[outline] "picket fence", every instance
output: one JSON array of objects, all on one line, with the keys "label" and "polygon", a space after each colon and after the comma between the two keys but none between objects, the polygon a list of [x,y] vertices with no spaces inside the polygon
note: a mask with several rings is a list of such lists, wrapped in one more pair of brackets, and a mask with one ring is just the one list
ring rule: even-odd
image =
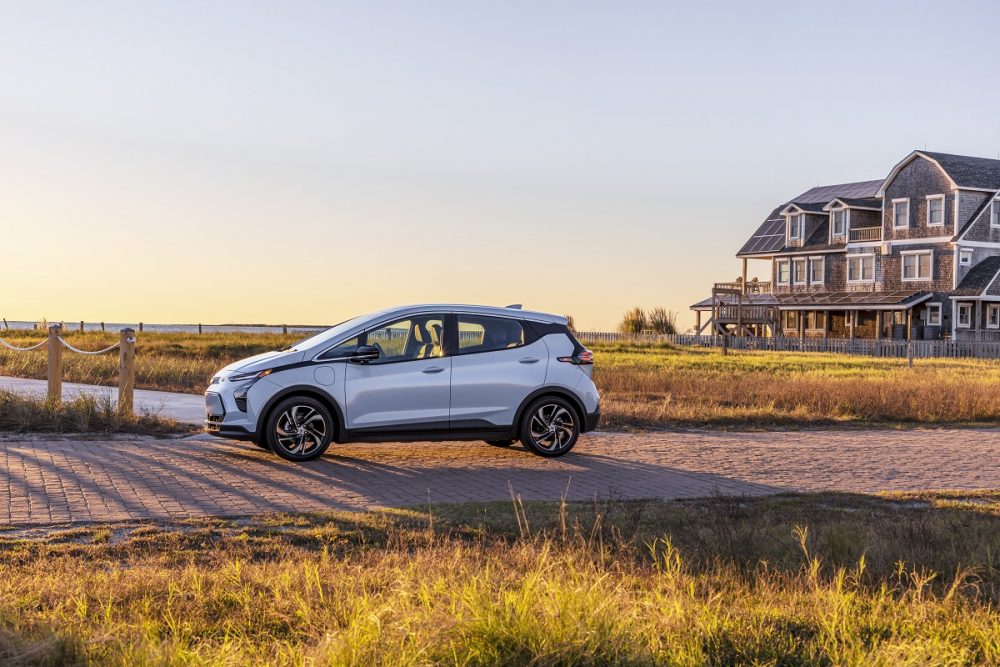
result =
[{"label": "picket fence", "polygon": [[[983,342],[942,340],[917,340],[818,338],[778,337],[745,337],[729,336],[725,346],[730,350],[753,350],[787,352],[813,352],[897,358],[967,358],[1000,359],[1000,342],[994,341]],[[667,335],[645,334],[634,335],[609,332],[577,332],[577,337],[582,341],[644,343],[666,343],[676,345],[716,348],[723,348],[723,337],[719,335],[693,335],[685,334]]]}]

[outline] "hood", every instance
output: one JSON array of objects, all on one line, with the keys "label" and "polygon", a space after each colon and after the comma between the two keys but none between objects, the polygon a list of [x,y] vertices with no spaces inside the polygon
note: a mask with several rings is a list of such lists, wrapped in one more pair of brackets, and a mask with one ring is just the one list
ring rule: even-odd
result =
[{"label": "hood", "polygon": [[236,371],[245,372],[265,370],[280,365],[295,363],[302,360],[304,353],[298,350],[288,350],[284,351],[273,351],[260,354],[243,359],[228,365],[220,370],[218,374],[228,374]]}]

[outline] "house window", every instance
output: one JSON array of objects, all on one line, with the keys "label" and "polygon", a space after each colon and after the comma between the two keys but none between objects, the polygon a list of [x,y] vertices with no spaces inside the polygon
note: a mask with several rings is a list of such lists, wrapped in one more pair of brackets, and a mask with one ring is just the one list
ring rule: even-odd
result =
[{"label": "house window", "polygon": [[927,226],[942,226],[944,223],[944,195],[932,195],[927,197]]},{"label": "house window", "polygon": [[928,304],[926,314],[926,324],[929,326],[941,326],[941,303],[935,303],[933,304]]},{"label": "house window", "polygon": [[792,264],[793,266],[793,283],[797,285],[800,284],[806,284],[806,259],[795,259]]},{"label": "house window", "polygon": [[848,282],[874,282],[874,255],[856,255],[848,257]]},{"label": "house window", "polygon": [[809,259],[809,283],[815,285],[824,283],[824,266],[825,260],[821,257],[814,257]]},{"label": "house window", "polygon": [[967,267],[972,265],[973,254],[972,250],[966,250],[962,249],[964,250],[960,250],[960,257],[959,262],[960,266],[963,266]]},{"label": "house window", "polygon": [[826,327],[825,313],[822,311],[808,311],[804,313],[805,317],[805,329],[812,331],[823,331]]},{"label": "house window", "polygon": [[998,198],[993,200],[991,207],[991,227],[1000,227],[1000,198]]},{"label": "house window", "polygon": [[902,254],[902,280],[906,281],[927,280],[931,280],[931,253],[929,252],[909,253]]},{"label": "house window", "polygon": [[972,305],[967,303],[960,303],[958,306],[958,319],[957,326],[963,328],[969,328],[971,324]]},{"label": "house window", "polygon": [[796,331],[798,328],[798,312],[794,311],[783,311],[783,321],[782,326],[785,331]]},{"label": "house window", "polygon": [[778,261],[776,265],[777,283],[786,285],[789,284],[789,262],[785,260],[783,261]]},{"label": "house window", "polygon": [[893,221],[893,226],[898,229],[909,227],[909,199],[892,199]]},{"label": "house window", "polygon": [[987,306],[987,328],[992,329],[1000,329],[1000,305],[996,304],[991,304]]},{"label": "house window", "polygon": [[846,209],[835,209],[832,214],[833,220],[833,236],[837,237],[846,235],[847,219],[847,213]]},{"label": "house window", "polygon": [[790,240],[798,240],[802,238],[803,232],[803,221],[804,216],[800,214],[797,214],[789,216],[788,229],[788,236]]}]

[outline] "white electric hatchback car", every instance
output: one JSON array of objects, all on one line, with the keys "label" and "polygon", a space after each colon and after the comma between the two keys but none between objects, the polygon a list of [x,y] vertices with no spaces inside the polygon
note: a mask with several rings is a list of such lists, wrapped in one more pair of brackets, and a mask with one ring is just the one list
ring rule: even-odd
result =
[{"label": "white electric hatchback car", "polygon": [[592,380],[593,356],[573,335],[565,318],[521,309],[455,305],[420,305],[389,309],[351,319],[285,349],[254,356],[225,367],[212,380],[206,394],[206,431],[225,437],[249,440],[291,461],[306,461],[321,456],[332,442],[416,440],[484,440],[495,446],[508,446],[519,440],[538,456],[555,457],[570,451],[580,434],[594,429],[599,419],[599,394]]}]

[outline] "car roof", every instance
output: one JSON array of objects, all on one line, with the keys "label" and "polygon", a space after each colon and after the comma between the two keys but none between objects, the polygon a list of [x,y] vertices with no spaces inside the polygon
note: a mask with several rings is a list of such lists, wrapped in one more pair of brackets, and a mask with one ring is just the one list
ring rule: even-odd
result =
[{"label": "car roof", "polygon": [[499,316],[565,325],[569,322],[566,317],[558,315],[509,307],[502,307],[466,304],[415,304],[411,305],[387,308],[371,314],[372,318],[385,316],[414,314],[430,312],[434,312]]}]

